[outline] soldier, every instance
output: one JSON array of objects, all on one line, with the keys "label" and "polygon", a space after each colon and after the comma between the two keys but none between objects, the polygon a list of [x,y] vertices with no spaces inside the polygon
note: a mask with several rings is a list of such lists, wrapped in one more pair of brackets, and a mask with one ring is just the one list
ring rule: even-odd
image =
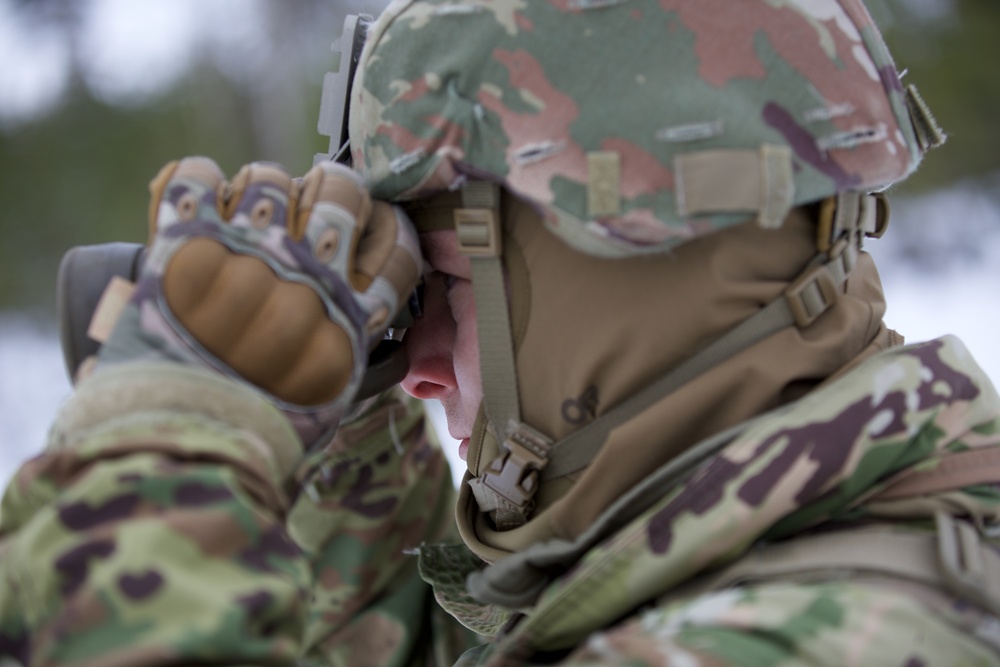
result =
[{"label": "soldier", "polygon": [[[953,337],[907,346],[881,322],[885,307],[877,272],[861,241],[885,232],[889,212],[883,189],[908,175],[943,137],[913,87],[903,85],[872,21],[858,2],[504,2],[400,2],[387,9],[369,36],[353,92],[350,129],[355,172],[324,163],[297,182],[273,166],[251,165],[229,182],[204,158],[171,163],[153,182],[151,256],[94,369],[59,415],[46,453],[22,468],[3,500],[0,651],[23,664],[448,664],[471,645],[458,664],[683,665],[999,664],[1000,560],[989,544],[1000,512],[1000,397]],[[451,521],[453,499],[441,453],[422,435],[418,405],[393,390],[359,400],[365,358],[422,273],[422,313],[402,338],[411,364],[401,387],[415,399],[440,399],[468,467]]]}]

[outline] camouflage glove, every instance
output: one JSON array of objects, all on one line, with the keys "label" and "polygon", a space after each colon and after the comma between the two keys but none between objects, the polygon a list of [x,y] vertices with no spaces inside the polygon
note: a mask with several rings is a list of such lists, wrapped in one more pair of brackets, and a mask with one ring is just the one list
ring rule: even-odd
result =
[{"label": "camouflage glove", "polygon": [[331,434],[359,387],[368,355],[418,281],[421,260],[415,233],[403,212],[383,202],[373,202],[359,176],[341,165],[326,163],[314,167],[303,179],[293,179],[277,165],[257,163],[246,166],[228,183],[218,166],[208,158],[188,158],[166,165],[151,184],[150,248],[135,290],[98,357],[97,370],[122,362],[166,360],[206,366],[260,390],[287,415],[306,446]]}]

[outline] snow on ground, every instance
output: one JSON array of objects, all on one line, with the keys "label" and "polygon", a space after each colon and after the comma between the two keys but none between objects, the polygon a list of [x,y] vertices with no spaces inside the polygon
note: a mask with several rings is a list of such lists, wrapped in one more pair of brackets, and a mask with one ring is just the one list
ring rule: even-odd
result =
[{"label": "snow on ground", "polygon": [[[888,302],[885,322],[913,343],[951,333],[959,336],[991,377],[1000,382],[1000,350],[995,342],[1000,325],[1000,207],[980,191],[961,188],[894,204],[894,227],[885,238],[866,244],[879,265]],[[4,486],[21,461],[41,449],[49,425],[57,409],[71,391],[64,369],[56,331],[18,314],[0,314],[0,486]],[[457,459],[457,443],[448,437],[439,403],[433,402],[431,413],[453,468],[457,484],[465,465]]]}]

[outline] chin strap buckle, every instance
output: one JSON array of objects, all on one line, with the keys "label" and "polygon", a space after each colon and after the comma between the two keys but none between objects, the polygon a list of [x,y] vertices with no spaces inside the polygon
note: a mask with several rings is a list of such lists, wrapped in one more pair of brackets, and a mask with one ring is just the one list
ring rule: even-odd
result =
[{"label": "chin strap buckle", "polygon": [[837,302],[857,262],[864,238],[879,238],[886,232],[889,218],[889,205],[884,193],[865,194],[854,192],[843,192],[822,202],[817,227],[817,248],[821,253],[789,287],[784,294],[792,318],[796,326],[803,329],[808,327]]},{"label": "chin strap buckle", "polygon": [[888,227],[890,214],[888,199],[883,192],[865,194],[854,192],[844,192],[826,199],[821,203],[817,228],[817,249],[824,253],[832,252],[839,240],[846,240],[860,248],[864,237],[881,239]]},{"label": "chin strap buckle", "polygon": [[504,452],[494,460],[479,480],[473,480],[472,488],[481,510],[491,512],[498,529],[505,530],[523,525],[534,509],[534,497],[539,487],[539,474],[548,464],[553,441],[538,431],[524,424],[518,424],[503,444]]}]

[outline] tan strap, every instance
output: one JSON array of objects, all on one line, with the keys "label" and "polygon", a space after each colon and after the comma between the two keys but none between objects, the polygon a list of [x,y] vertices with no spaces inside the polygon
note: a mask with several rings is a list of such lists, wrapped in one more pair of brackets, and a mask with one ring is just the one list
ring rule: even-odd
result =
[{"label": "tan strap", "polygon": [[127,304],[135,291],[136,287],[134,283],[119,276],[113,276],[101,296],[87,330],[87,335],[92,339],[103,344],[108,340],[114,327]]},{"label": "tan strap", "polygon": [[867,501],[888,501],[929,495],[953,490],[972,485],[994,483],[1000,480],[1000,447],[988,447],[947,454],[931,469],[910,469],[901,474],[884,489]]},{"label": "tan strap", "polygon": [[676,204],[678,216],[689,217],[704,213],[757,212],[757,222],[764,228],[775,228],[780,226],[793,206],[795,192],[792,153],[788,146],[765,144],[756,149],[715,149],[679,154],[674,161]]},{"label": "tan strap", "polygon": [[[461,190],[462,207],[453,210],[454,227],[457,232],[460,251],[470,257],[480,351],[480,364],[486,412],[492,424],[501,432],[521,422],[512,335],[502,262],[500,199],[499,186],[482,180],[465,183]],[[500,433],[501,441],[506,438],[507,433]]]},{"label": "tan strap", "polygon": [[470,258],[480,352],[480,365],[486,414],[496,430],[504,450],[471,488],[481,508],[491,513],[498,529],[510,529],[524,524],[534,507],[534,497],[538,487],[538,473],[547,463],[551,441],[543,434],[521,423],[513,339],[502,262],[502,236],[499,187],[489,181],[467,182],[461,189],[462,206],[453,212],[460,250]]},{"label": "tan strap", "polygon": [[850,573],[862,573],[884,575],[915,581],[950,593],[965,601],[971,602],[994,614],[1000,614],[1000,555],[981,540],[978,530],[971,524],[940,512],[935,515],[936,534],[914,532],[880,526],[833,532],[762,545],[752,550],[734,564],[716,573],[707,575],[677,590],[670,596],[685,597],[759,581],[805,576],[832,577]]}]

